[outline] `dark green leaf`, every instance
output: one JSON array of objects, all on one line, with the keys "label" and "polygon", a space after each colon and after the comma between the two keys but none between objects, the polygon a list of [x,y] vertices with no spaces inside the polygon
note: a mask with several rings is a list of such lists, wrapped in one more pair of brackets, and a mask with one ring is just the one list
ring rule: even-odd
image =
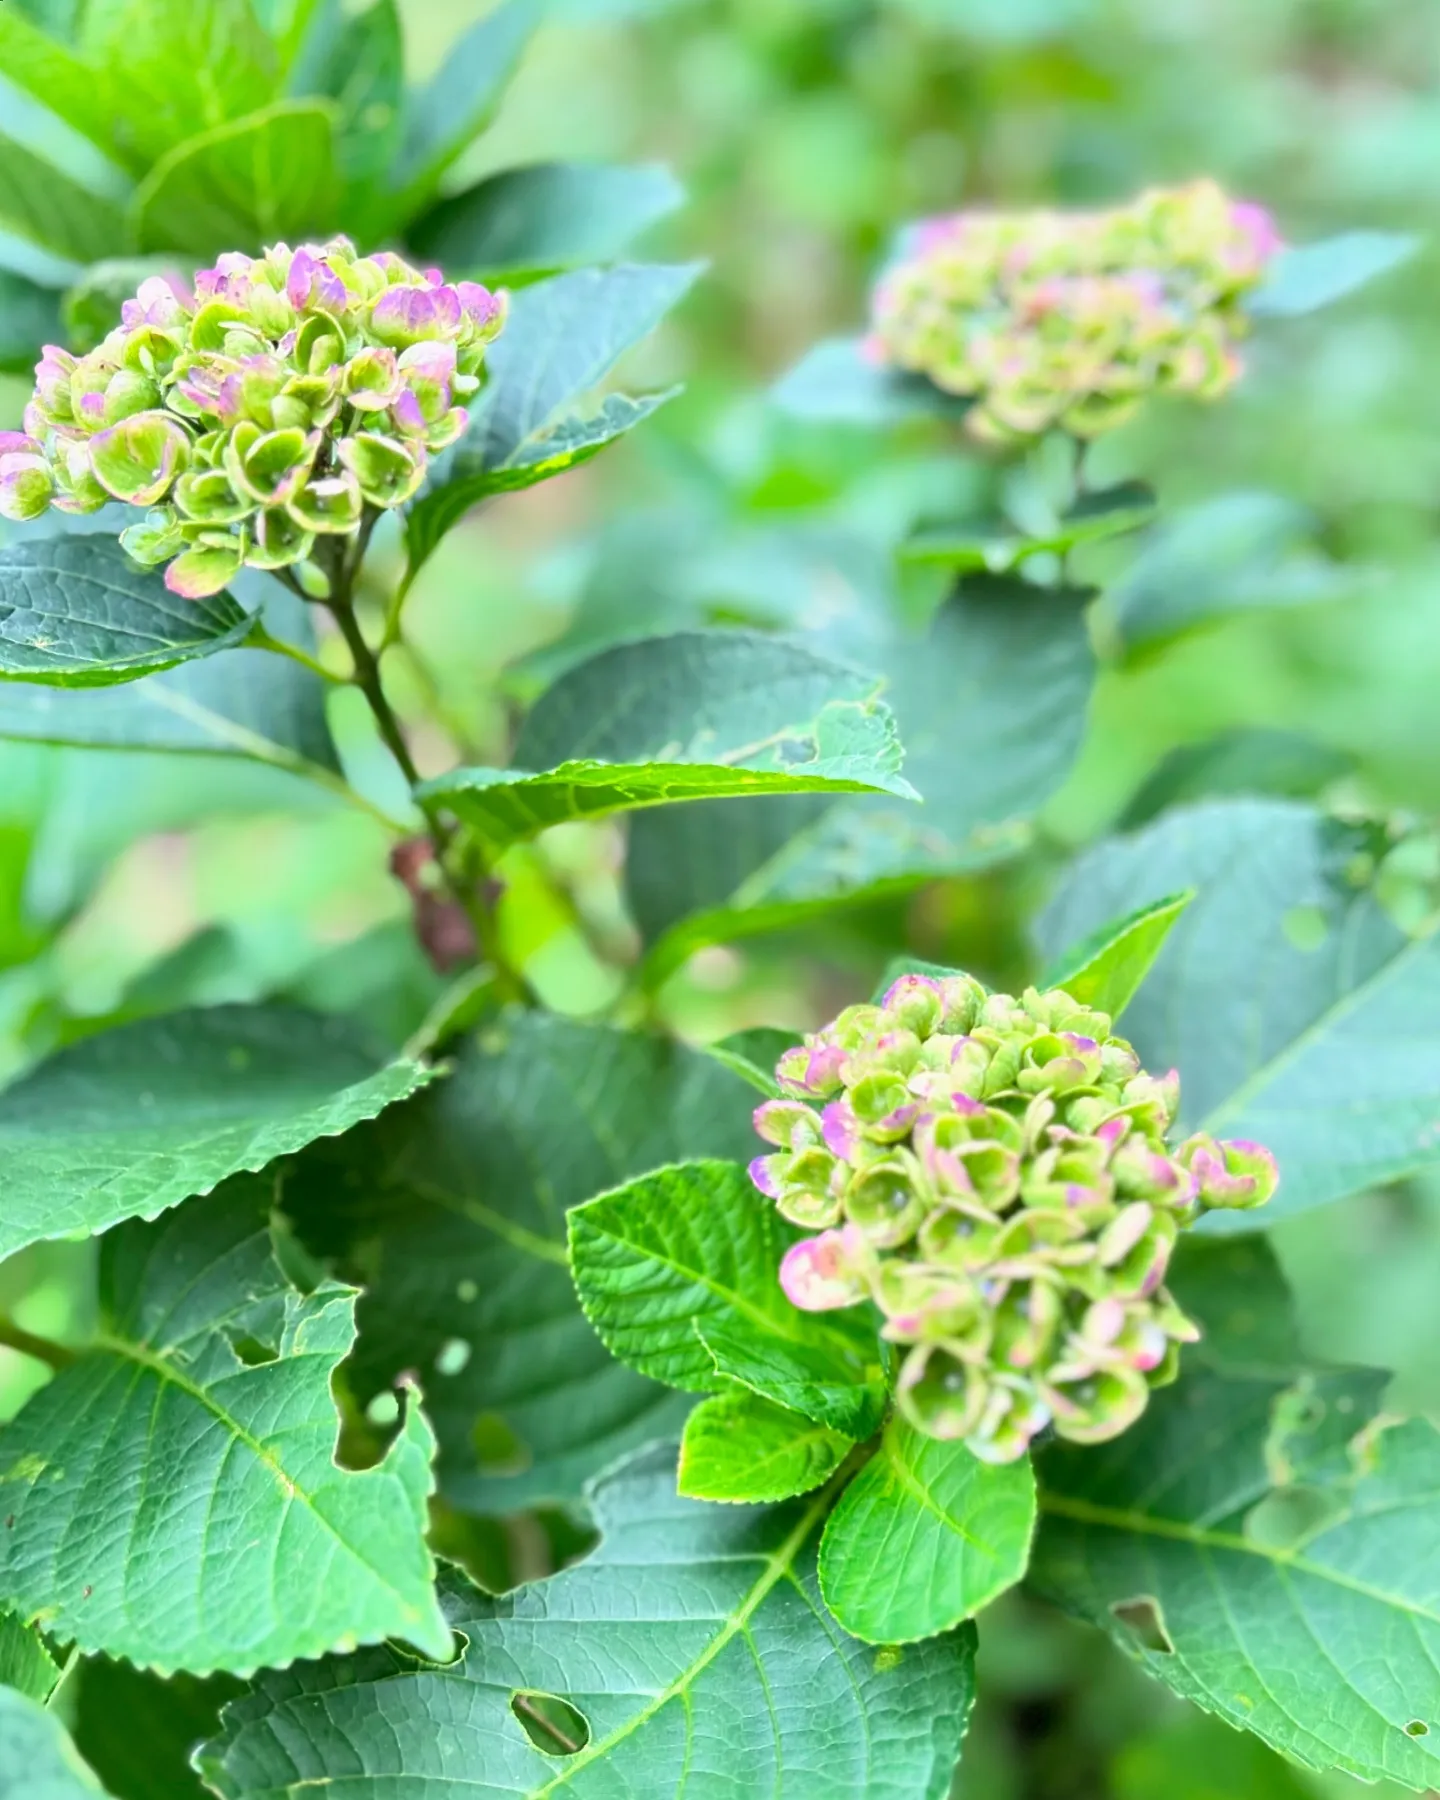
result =
[{"label": "dark green leaf", "polygon": [[1285,249],[1273,262],[1263,283],[1246,299],[1246,310],[1259,317],[1292,317],[1322,308],[1368,284],[1373,279],[1410,260],[1420,248],[1422,240],[1413,234],[1365,230],[1344,233],[1317,243]]},{"label": "dark green leaf", "polygon": [[60,1671],[34,1626],[24,1621],[14,1612],[0,1610],[0,1688],[17,1691],[36,1701],[46,1701],[57,1684]]},{"label": "dark green leaf", "polygon": [[1130,801],[1117,824],[1119,829],[1132,830],[1146,824],[1174,805],[1222,796],[1267,795],[1299,799],[1309,798],[1353,771],[1357,761],[1352,754],[1297,733],[1263,728],[1245,728],[1173,750],[1159,764]]},{"label": "dark green leaf", "polygon": [[870,358],[859,339],[829,339],[817,345],[775,387],[772,398],[782,410],[812,423],[841,423],[872,427],[887,426],[917,417],[960,418],[970,408],[967,400],[946,394],[922,377],[894,372]]},{"label": "dark green leaf", "polygon": [[677,634],[610,649],[561,677],[535,707],[517,738],[514,770],[460,769],[425,784],[420,795],[442,801],[497,850],[557,823],[708,797],[816,792],[882,792],[914,798],[899,770],[903,754],[889,709],[875,699],[876,678],[818,656],[802,645],[770,636],[732,631]]},{"label": "dark green leaf", "polygon": [[[1265,1223],[1428,1166],[1439,1160],[1440,1044],[1428,1025],[1440,1012],[1440,942],[1409,940],[1389,919],[1365,883],[1374,858],[1366,836],[1294,802],[1239,800],[1212,802],[1172,813],[1134,837],[1109,840],[1081,857],[1040,922],[1041,943],[1052,949],[1084,935],[1122,908],[1193,886],[1198,896],[1183,915],[1126,1016],[1126,1031],[1148,1068],[1178,1067],[1182,1078],[1182,1128],[1264,1142],[1280,1160],[1281,1188],[1262,1216]],[[1244,1230],[1248,1214],[1213,1213],[1204,1230]]]},{"label": "dark green leaf", "polygon": [[430,1072],[404,1059],[378,1069],[371,1049],[347,1024],[283,1006],[217,1007],[145,1021],[85,1040],[52,1058],[0,1094],[0,1157],[7,1175],[0,1194],[0,1256],[40,1239],[97,1233],[133,1216],[151,1217],[189,1197],[207,1193],[233,1172],[256,1171],[322,1137],[341,1134],[422,1087]]},{"label": "dark green leaf", "polygon": [[395,0],[373,0],[360,12],[347,10],[343,0],[328,0],[316,10],[286,85],[295,97],[315,96],[335,101],[339,113],[336,129],[336,161],[344,181],[362,186],[380,180],[394,159],[401,136],[404,63],[403,31]]},{"label": "dark green leaf", "polygon": [[1044,553],[1063,556],[1079,548],[1134,531],[1153,517],[1156,507],[1155,493],[1143,482],[1131,481],[1083,494],[1051,528],[1029,535],[1002,521],[970,526],[935,527],[916,534],[900,545],[900,556],[911,562],[1002,574],[1021,566],[1033,556]]},{"label": "dark green leaf", "polygon": [[1180,1384],[1155,1396],[1143,1419],[1114,1444],[1081,1450],[1056,1444],[1040,1460],[1042,1522],[1031,1575],[1042,1594],[1106,1630],[1151,1673],[1182,1695],[1304,1764],[1429,1788],[1440,1774],[1440,1627],[1432,1546],[1440,1529],[1440,1434],[1431,1423],[1372,1416],[1385,1378],[1362,1372],[1309,1372],[1296,1362],[1241,1355],[1224,1311],[1250,1321],[1274,1302],[1274,1268],[1251,1245],[1198,1246],[1201,1282],[1179,1297],[1209,1327],[1206,1307],[1221,1302],[1217,1355],[1208,1340],[1189,1352]]},{"label": "dark green leaf", "polygon": [[609,1357],[581,1314],[565,1257],[565,1210],[617,1184],[690,1153],[741,1156],[753,1149],[753,1090],[710,1058],[659,1038],[577,1023],[541,1013],[513,1012],[489,1023],[443,1084],[324,1155],[308,1155],[286,1192],[307,1236],[326,1247],[337,1237],[367,1281],[350,1381],[362,1406],[407,1370],[418,1370],[441,1445],[439,1473],[446,1498],[469,1511],[496,1512],[579,1496],[583,1481],[636,1445],[677,1429],[685,1406]]},{"label": "dark green leaf", "polygon": [[0,1794],[7,1800],[109,1800],[93,1772],[86,1767],[57,1717],[28,1697],[0,1687]]},{"label": "dark green leaf", "polygon": [[1105,598],[1108,620],[1126,654],[1153,647],[1234,612],[1305,605],[1332,599],[1353,589],[1358,578],[1312,548],[1316,521],[1306,508],[1273,494],[1234,492],[1165,519],[1144,542],[1133,564]]},{"label": "dark green leaf", "polygon": [[221,1704],[242,1692],[235,1678],[220,1676],[202,1679],[182,1674],[167,1680],[123,1663],[97,1657],[86,1662],[80,1675],[75,1730],[76,1746],[118,1800],[206,1800],[205,1792],[189,1764],[192,1747],[218,1731]]},{"label": "dark green leaf", "polygon": [[486,279],[532,277],[586,264],[610,261],[623,252],[641,233],[682,204],[685,191],[662,164],[631,167],[577,163],[547,163],[501,171],[433,208],[410,228],[409,241],[419,256],[435,261],[453,275],[470,274]]},{"label": "dark green leaf", "polygon": [[82,263],[97,260],[123,249],[129,237],[124,211],[110,199],[91,193],[68,175],[27,148],[0,133],[0,228],[64,259]]},{"label": "dark green leaf", "polygon": [[132,213],[136,243],[144,252],[181,251],[200,258],[236,248],[254,251],[277,241],[321,234],[332,222],[338,194],[332,105],[304,100],[277,102],[184,142],[158,161],[136,193]]},{"label": "dark green leaf", "polygon": [[1106,924],[1054,960],[1039,982],[1043,988],[1063,988],[1082,1004],[1118,1018],[1146,977],[1179,918],[1194,897],[1193,889],[1139,907],[1122,919]]},{"label": "dark green leaf", "polygon": [[729,1036],[706,1046],[706,1052],[732,1070],[767,1098],[776,1098],[782,1093],[774,1074],[781,1055],[801,1041],[800,1034],[770,1027],[755,1027]]},{"label": "dark green leaf", "polygon": [[43,345],[60,337],[60,294],[56,290],[38,285],[22,276],[0,271],[0,372],[30,373],[39,359]]},{"label": "dark green leaf", "polygon": [[539,22],[542,8],[533,0],[503,0],[448,49],[437,73],[424,89],[406,98],[403,144],[391,184],[398,196],[397,208],[405,217],[436,188],[442,175],[489,122],[524,49]]},{"label": "dark green leaf", "polygon": [[833,1476],[853,1446],[851,1438],[743,1389],[717,1395],[702,1402],[689,1414],[681,1447],[678,1474],[678,1491],[689,1498],[730,1503],[779,1501],[814,1490]]},{"label": "dark green leaf", "polygon": [[820,1552],[820,1581],[827,1605],[847,1631],[871,1643],[892,1644],[932,1637],[971,1617],[1025,1575],[1035,1521],[1035,1485],[1028,1458],[998,1467],[982,1463],[961,1443],[946,1443],[922,1436],[899,1419],[892,1419],[876,1452],[844,1492],[826,1526]]},{"label": "dark green leaf", "polygon": [[238,645],[251,629],[251,619],[228,593],[198,602],[171,595],[158,573],[137,569],[113,539],[99,536],[57,536],[0,547],[0,677],[63,686],[101,686],[127,681]]},{"label": "dark green leaf", "polygon": [[[574,1210],[568,1222],[572,1271],[586,1316],[611,1352],[643,1374],[690,1393],[724,1392],[732,1383],[717,1367],[749,1369],[779,1366],[797,1386],[805,1378],[820,1392],[819,1369],[828,1369],[831,1390],[858,1390],[855,1403],[864,1407],[878,1358],[874,1327],[852,1316],[819,1318],[795,1308],[780,1288],[777,1268],[794,1236],[770,1202],[758,1194],[744,1169],[733,1162],[687,1161],[631,1182]],[[708,1341],[725,1347],[712,1356]]]},{"label": "dark green leaf", "polygon": [[130,1222],[106,1236],[101,1252],[101,1327],[92,1343],[0,1431],[0,1475],[9,1516],[0,1543],[0,1596],[44,1615],[56,1636],[161,1671],[240,1672],[397,1635],[442,1659],[451,1639],[437,1608],[425,1535],[434,1438],[416,1403],[382,1464],[359,1473],[342,1470],[333,1459],[340,1422],[329,1384],[354,1339],[354,1291],[327,1282],[303,1297],[290,1286],[274,1256],[269,1223],[273,1183],[252,1177],[152,1225]]},{"label": "dark green leaf", "polygon": [[[741,1793],[848,1800],[939,1800],[947,1792],[973,1695],[973,1633],[967,1630],[890,1657],[841,1636],[824,1613],[814,1578],[814,1541],[827,1503],[825,1497],[775,1508],[716,1507],[676,1498],[673,1453],[659,1446],[643,1452],[598,1486],[592,1501],[603,1540],[589,1560],[545,1582],[493,1601],[457,1583],[448,1602],[451,1621],[467,1645],[460,1663],[439,1671],[387,1649],[302,1670],[266,1674],[226,1714],[223,1736],[200,1752],[200,1767],[222,1800],[277,1800],[300,1787],[343,1785],[349,1800],[444,1792],[461,1800],[539,1800],[563,1790],[590,1795],[675,1795],[677,1800],[736,1800]],[[540,1750],[511,1709],[515,1694],[561,1698],[580,1715],[587,1741],[572,1755],[557,1740]]]}]

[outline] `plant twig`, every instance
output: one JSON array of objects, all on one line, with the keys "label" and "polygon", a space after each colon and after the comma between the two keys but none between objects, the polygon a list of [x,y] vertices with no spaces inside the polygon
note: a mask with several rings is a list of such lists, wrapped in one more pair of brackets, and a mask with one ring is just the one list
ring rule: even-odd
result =
[{"label": "plant twig", "polygon": [[329,684],[341,686],[350,685],[350,678],[336,674],[298,646],[272,636],[257,617],[246,642],[246,647],[260,649],[288,657]]},{"label": "plant twig", "polygon": [[5,1314],[0,1314],[0,1344],[59,1371],[71,1365],[76,1359],[76,1352],[53,1340],[28,1331]]}]

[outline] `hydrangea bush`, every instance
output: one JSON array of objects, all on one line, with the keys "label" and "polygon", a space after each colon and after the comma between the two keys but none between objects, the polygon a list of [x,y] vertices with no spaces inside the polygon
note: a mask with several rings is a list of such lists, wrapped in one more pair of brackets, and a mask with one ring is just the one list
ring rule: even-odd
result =
[{"label": "hydrangea bush", "polygon": [[[1282,1280],[1252,1217],[1287,1216],[1436,1162],[1435,952],[1380,904],[1385,829],[1288,801],[1214,801],[1025,869],[1050,900],[1014,926],[1017,995],[914,955],[882,903],[1029,853],[1036,821],[1074,762],[1097,672],[1085,590],[1029,539],[979,576],[968,549],[924,638],[889,613],[871,622],[869,667],[756,621],[657,631],[583,621],[520,718],[504,767],[449,758],[436,678],[405,633],[411,585],[440,540],[478,503],[573,468],[639,424],[665,397],[595,390],[686,290],[695,270],[615,265],[496,290],[338,239],[227,253],[194,275],[147,273],[92,347],[45,349],[22,431],[1,439],[0,733],[267,761],[361,815],[414,932],[395,980],[359,964],[295,1000],[207,1005],[184,971],[113,1021],[67,1021],[0,1096],[0,1254],[98,1239],[95,1327],[50,1337],[35,1309],[0,1315],[0,1341],[39,1371],[36,1392],[0,1430],[0,1796],[263,1799],[333,1788],[370,1800],[490,1793],[942,1800],[960,1760],[991,1603],[1018,1586],[1107,1631],[1158,1680],[1303,1763],[1425,1787],[1440,1765],[1432,1577],[1440,1436],[1380,1411],[1372,1373],[1314,1367],[1288,1321]],[[1228,384],[1245,301],[1278,251],[1266,218],[1202,184],[1107,215],[984,220],[930,232],[883,287],[881,343],[942,421],[958,392],[981,436],[1093,435],[1146,395]],[[888,921],[847,954],[854,1004],[806,1035],[769,1021],[710,1043],[679,1032],[671,997],[697,952],[802,923],[823,952],[834,913],[868,901]],[[598,832],[635,930],[589,948],[616,998],[603,1018],[551,1006],[535,920],[583,914],[546,852],[557,824]],[[366,724],[343,760],[330,737],[330,689]],[[849,376],[893,402],[892,372],[850,356]],[[131,1717],[156,1747],[139,1768]],[[419,683],[387,680],[399,649]]]}]

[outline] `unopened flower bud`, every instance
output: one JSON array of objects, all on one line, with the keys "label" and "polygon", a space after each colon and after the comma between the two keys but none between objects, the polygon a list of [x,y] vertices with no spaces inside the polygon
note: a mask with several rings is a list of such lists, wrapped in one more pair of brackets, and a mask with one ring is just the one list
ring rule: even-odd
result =
[{"label": "unopened flower bud", "polygon": [[1264,1147],[1247,1140],[1218,1141],[1205,1134],[1195,1134],[1181,1147],[1180,1160],[1189,1170],[1198,1186],[1201,1207],[1215,1209],[1247,1209],[1267,1203],[1278,1186],[1279,1174],[1273,1155]]}]

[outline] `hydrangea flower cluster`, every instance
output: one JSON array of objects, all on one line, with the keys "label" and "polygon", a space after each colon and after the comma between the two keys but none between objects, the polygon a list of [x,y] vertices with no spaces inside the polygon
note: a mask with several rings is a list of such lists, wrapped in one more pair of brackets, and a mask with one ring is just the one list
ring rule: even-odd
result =
[{"label": "hydrangea flower cluster", "polygon": [[1127,206],[1087,213],[967,211],[917,227],[908,255],[885,274],[876,290],[870,352],[878,361],[925,376],[946,392],[973,399],[966,427],[983,441],[1014,442],[1059,427],[1087,439],[1120,425],[1152,394],[1172,391],[1211,399],[1225,392],[1242,370],[1236,346],[1247,326],[1240,303],[1282,244],[1269,212],[1256,204],[1231,200],[1213,181],[1202,180],[1178,188],[1148,190]]},{"label": "hydrangea flower cluster", "polygon": [[147,567],[167,563],[167,587],[195,599],[218,592],[246,565],[271,571],[293,566],[309,591],[325,593],[324,571],[311,561],[318,540],[356,534],[369,509],[393,509],[413,496],[424,480],[429,457],[454,443],[469,423],[462,403],[481,387],[486,349],[504,325],[505,297],[473,282],[445,283],[438,271],[421,272],[392,252],[361,258],[346,238],[319,246],[276,246],[257,259],[232,253],[195,277],[193,290],[174,277],[152,276],[123,308],[121,324],[83,358],[49,346],[39,366],[23,434],[0,434],[0,515],[24,521],[52,506],[85,514],[116,500],[147,511],[121,538],[129,555]]},{"label": "hydrangea flower cluster", "polygon": [[1048,1426],[1077,1443],[1096,1443],[1120,1434],[1143,1413],[1151,1389],[1174,1378],[1180,1346],[1200,1335],[1162,1285],[1176,1236],[1209,1208],[1254,1208],[1270,1198],[1279,1182],[1274,1158],[1257,1144],[1196,1135],[1172,1151],[1165,1142],[1179,1103],[1178,1075],[1150,1076],[1104,1014],[1084,1007],[1062,990],[992,995],[971,978],[906,975],[875,1005],[856,1005],[781,1059],[776,1081],[789,1098],[768,1101],[755,1112],[757,1130],[776,1150],[751,1164],[751,1178],[791,1224],[819,1233],[794,1244],[782,1260],[780,1282],[793,1304],[817,1312],[873,1300],[884,1315],[883,1337],[907,1348],[897,1382],[897,1405],[918,1430],[940,1439],[961,1439],[986,1462],[1011,1462]]}]

